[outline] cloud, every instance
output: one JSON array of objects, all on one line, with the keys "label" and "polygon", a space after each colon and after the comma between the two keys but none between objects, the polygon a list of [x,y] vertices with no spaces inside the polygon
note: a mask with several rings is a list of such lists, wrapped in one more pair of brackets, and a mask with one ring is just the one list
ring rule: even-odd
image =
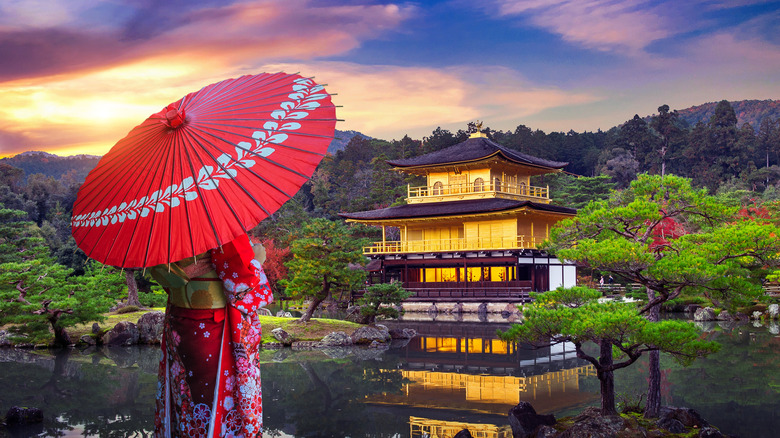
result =
[{"label": "cloud", "polygon": [[614,51],[632,54],[640,52],[652,42],[666,38],[676,33],[671,22],[661,13],[662,9],[653,6],[656,2],[641,0],[552,0],[496,0],[495,6],[499,15],[511,17],[521,16],[534,25],[559,35],[566,41],[579,44],[587,48],[605,51]]},{"label": "cloud", "polygon": [[533,86],[512,70],[496,66],[464,66],[441,69],[415,67],[371,66],[334,62],[318,62],[307,64],[286,64],[265,66],[270,70],[299,70],[306,74],[315,74],[317,79],[328,84],[327,91],[338,94],[333,102],[344,107],[336,111],[338,116],[346,120],[336,128],[356,130],[370,136],[386,139],[398,138],[405,133],[417,138],[428,135],[437,127],[453,130],[465,128],[467,123],[479,119],[493,129],[514,129],[522,118],[550,108],[595,101],[599,97],[583,92],[570,92],[550,87],[546,88]]},{"label": "cloud", "polygon": [[[416,12],[416,7],[407,5],[347,5],[323,6],[321,2],[305,0],[238,2],[226,5],[222,0],[214,0],[210,3],[176,0],[165,2],[140,0],[125,2],[54,2],[34,20],[23,21],[41,5],[19,1],[3,2],[0,6],[0,114],[0,128],[4,133],[0,145],[0,156],[32,149],[79,151],[98,154],[104,153],[133,127],[168,104],[211,83],[231,77],[261,72],[259,65],[275,61],[310,60],[318,57],[342,54],[360,45],[364,39],[381,37],[399,27],[401,23]],[[100,5],[90,9],[87,4]]]},{"label": "cloud", "polygon": [[[3,19],[0,28],[0,82],[18,79],[58,75],[81,74],[99,69],[137,62],[150,57],[156,57],[164,62],[172,54],[175,59],[189,58],[193,62],[228,67],[256,65],[261,62],[310,59],[341,54],[358,47],[364,39],[380,37],[398,27],[418,9],[414,5],[374,5],[320,6],[314,0],[262,1],[246,1],[225,5],[221,2],[201,3],[178,1],[167,2],[110,3],[112,8],[89,10],[68,10],[47,20],[41,19],[32,26],[23,25],[13,19],[22,19],[30,13],[26,7],[4,8],[12,17]],[[125,20],[114,26],[107,25],[109,10]],[[54,3],[65,9],[64,3]]]},{"label": "cloud", "polygon": [[31,149],[32,142],[24,132],[16,132],[11,129],[11,127],[0,127],[0,158],[9,155],[11,155]]},{"label": "cloud", "polygon": [[[327,91],[338,94],[333,98],[335,104],[344,106],[336,114],[346,121],[336,126],[340,129],[353,129],[378,138],[399,138],[405,133],[417,138],[428,135],[438,126],[455,131],[464,128],[469,121],[482,120],[493,129],[512,129],[526,117],[551,108],[595,101],[598,96],[583,92],[570,92],[554,88],[533,86],[512,70],[500,67],[465,66],[443,69],[388,66],[367,66],[343,62],[313,62],[294,64],[268,64],[257,71],[297,71],[327,85]],[[217,77],[219,69],[198,69],[199,65],[180,64],[182,70],[174,73],[165,69],[154,71],[154,62],[150,61],[87,75],[48,82],[44,85],[17,85],[11,90],[0,90],[0,119],[8,123],[0,128],[19,136],[0,151],[1,156],[33,149],[65,154],[70,153],[103,154],[133,127],[169,103],[210,83],[225,78]],[[192,78],[176,83],[175,78]]]}]

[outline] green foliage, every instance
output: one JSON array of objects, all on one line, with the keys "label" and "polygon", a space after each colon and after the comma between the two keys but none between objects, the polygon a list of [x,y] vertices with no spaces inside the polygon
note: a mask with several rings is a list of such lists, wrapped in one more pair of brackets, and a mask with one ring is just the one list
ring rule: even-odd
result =
[{"label": "green foliage", "polygon": [[103,314],[115,301],[112,296],[116,297],[122,289],[123,282],[117,271],[112,268],[105,269],[94,264],[89,266],[84,276],[74,277],[71,270],[53,261],[43,243],[38,227],[34,223],[17,220],[23,216],[19,211],[0,210],[0,237],[0,243],[3,247],[3,257],[0,266],[0,325],[13,324],[12,331],[29,335],[32,340],[38,341],[50,337],[49,328],[54,332],[54,345],[70,344],[65,328],[80,323],[101,320]]},{"label": "green foliage", "polygon": [[404,289],[400,282],[392,281],[389,283],[375,284],[367,287],[365,293],[357,302],[360,307],[362,315],[367,318],[367,323],[374,323],[377,316],[389,319],[399,318],[399,312],[394,306],[400,305],[402,301],[411,296],[412,293]]},{"label": "green foliage", "polygon": [[[613,371],[629,366],[639,359],[643,353],[656,350],[668,353],[681,364],[687,365],[697,358],[717,351],[718,344],[700,339],[700,332],[691,322],[666,320],[658,322],[651,322],[637,313],[634,305],[610,301],[598,302],[599,292],[582,287],[566,290],[560,289],[540,295],[536,302],[522,307],[523,323],[513,325],[507,331],[499,333],[500,338],[509,341],[527,342],[537,346],[551,345],[570,341],[575,347],[578,356],[588,361],[596,368],[602,391],[602,408],[605,414],[615,412]],[[582,347],[587,341],[601,345],[601,356],[597,358],[588,354]]]},{"label": "green foliage", "polygon": [[613,193],[609,200],[593,202],[579,212],[577,217],[559,223],[552,231],[545,248],[562,257],[643,285],[659,295],[645,305],[645,310],[683,294],[702,294],[717,307],[724,305],[732,308],[756,297],[762,293],[760,281],[751,274],[757,269],[767,264],[775,264],[780,250],[777,227],[764,221],[737,219],[737,208],[722,203],[702,190],[693,190],[689,180],[671,175],[665,177],[642,175],[626,190]]},{"label": "green foliage", "polygon": [[535,306],[548,308],[567,307],[579,307],[585,304],[598,299],[602,297],[602,292],[581,286],[576,286],[568,289],[561,288],[551,291],[540,293],[531,293]]},{"label": "green foliage", "polygon": [[139,300],[144,307],[153,308],[165,307],[167,303],[168,297],[167,293],[158,286],[156,285],[152,287],[152,292],[146,292],[139,290],[138,294],[139,296]]},{"label": "green foliage", "polygon": [[293,241],[290,248],[293,258],[284,265],[288,268],[288,279],[280,281],[288,295],[296,299],[304,298],[312,300],[306,314],[302,317],[302,321],[307,321],[317,306],[329,296],[333,288],[354,289],[365,280],[366,272],[360,268],[367,262],[361,250],[368,243],[367,239],[356,237],[353,229],[340,222],[323,219],[315,219],[304,226],[296,235],[297,239]]},{"label": "green foliage", "polygon": [[615,184],[611,181],[611,177],[604,175],[593,177],[577,177],[564,173],[552,173],[533,177],[531,184],[537,186],[549,185],[551,195],[555,204],[578,209],[585,207],[590,201],[607,199],[609,195],[615,188]]}]

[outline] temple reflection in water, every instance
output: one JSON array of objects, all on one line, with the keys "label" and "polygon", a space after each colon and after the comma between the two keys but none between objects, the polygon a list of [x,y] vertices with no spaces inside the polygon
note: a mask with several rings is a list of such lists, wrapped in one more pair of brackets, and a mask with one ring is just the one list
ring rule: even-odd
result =
[{"label": "temple reflection in water", "polygon": [[581,390],[581,378],[595,376],[595,370],[586,362],[577,358],[572,345],[563,344],[541,349],[536,349],[496,339],[496,330],[506,330],[510,325],[461,322],[418,322],[406,320],[400,326],[417,329],[418,334],[403,350],[404,361],[399,362],[399,368],[406,381],[401,394],[385,394],[370,397],[367,401],[372,404],[397,407],[414,412],[409,418],[410,436],[414,438],[451,437],[464,428],[469,429],[473,437],[500,438],[512,436],[507,417],[508,410],[522,401],[530,402],[539,413],[554,413],[595,402],[598,398],[598,392]]}]

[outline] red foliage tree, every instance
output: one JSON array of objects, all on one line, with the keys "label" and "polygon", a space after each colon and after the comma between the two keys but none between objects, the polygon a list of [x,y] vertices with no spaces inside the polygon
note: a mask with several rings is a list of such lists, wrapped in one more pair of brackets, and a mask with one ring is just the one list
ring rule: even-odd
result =
[{"label": "red foliage tree", "polygon": [[288,262],[292,257],[289,248],[281,248],[277,247],[272,239],[265,239],[261,241],[266,250],[266,259],[262,266],[266,275],[270,286],[274,292],[280,292],[278,286],[278,282],[283,279],[287,279],[288,274],[287,269],[284,263]]}]

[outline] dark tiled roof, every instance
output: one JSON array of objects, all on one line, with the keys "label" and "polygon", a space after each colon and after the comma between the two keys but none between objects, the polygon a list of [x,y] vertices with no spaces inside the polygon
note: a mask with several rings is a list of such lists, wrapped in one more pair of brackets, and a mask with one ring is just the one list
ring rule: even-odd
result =
[{"label": "dark tiled roof", "polygon": [[412,158],[388,161],[390,165],[397,167],[404,167],[438,165],[459,162],[476,161],[498,153],[508,160],[519,163],[549,168],[560,169],[569,163],[548,160],[535,157],[507,148],[484,137],[476,137],[438,151]]},{"label": "dark tiled roof", "polygon": [[430,217],[497,212],[524,207],[539,211],[546,211],[565,214],[576,215],[576,209],[528,201],[521,201],[496,198],[485,199],[428,203],[419,203],[368,211],[349,213],[339,213],[339,216],[347,219],[366,220],[407,219]]}]

